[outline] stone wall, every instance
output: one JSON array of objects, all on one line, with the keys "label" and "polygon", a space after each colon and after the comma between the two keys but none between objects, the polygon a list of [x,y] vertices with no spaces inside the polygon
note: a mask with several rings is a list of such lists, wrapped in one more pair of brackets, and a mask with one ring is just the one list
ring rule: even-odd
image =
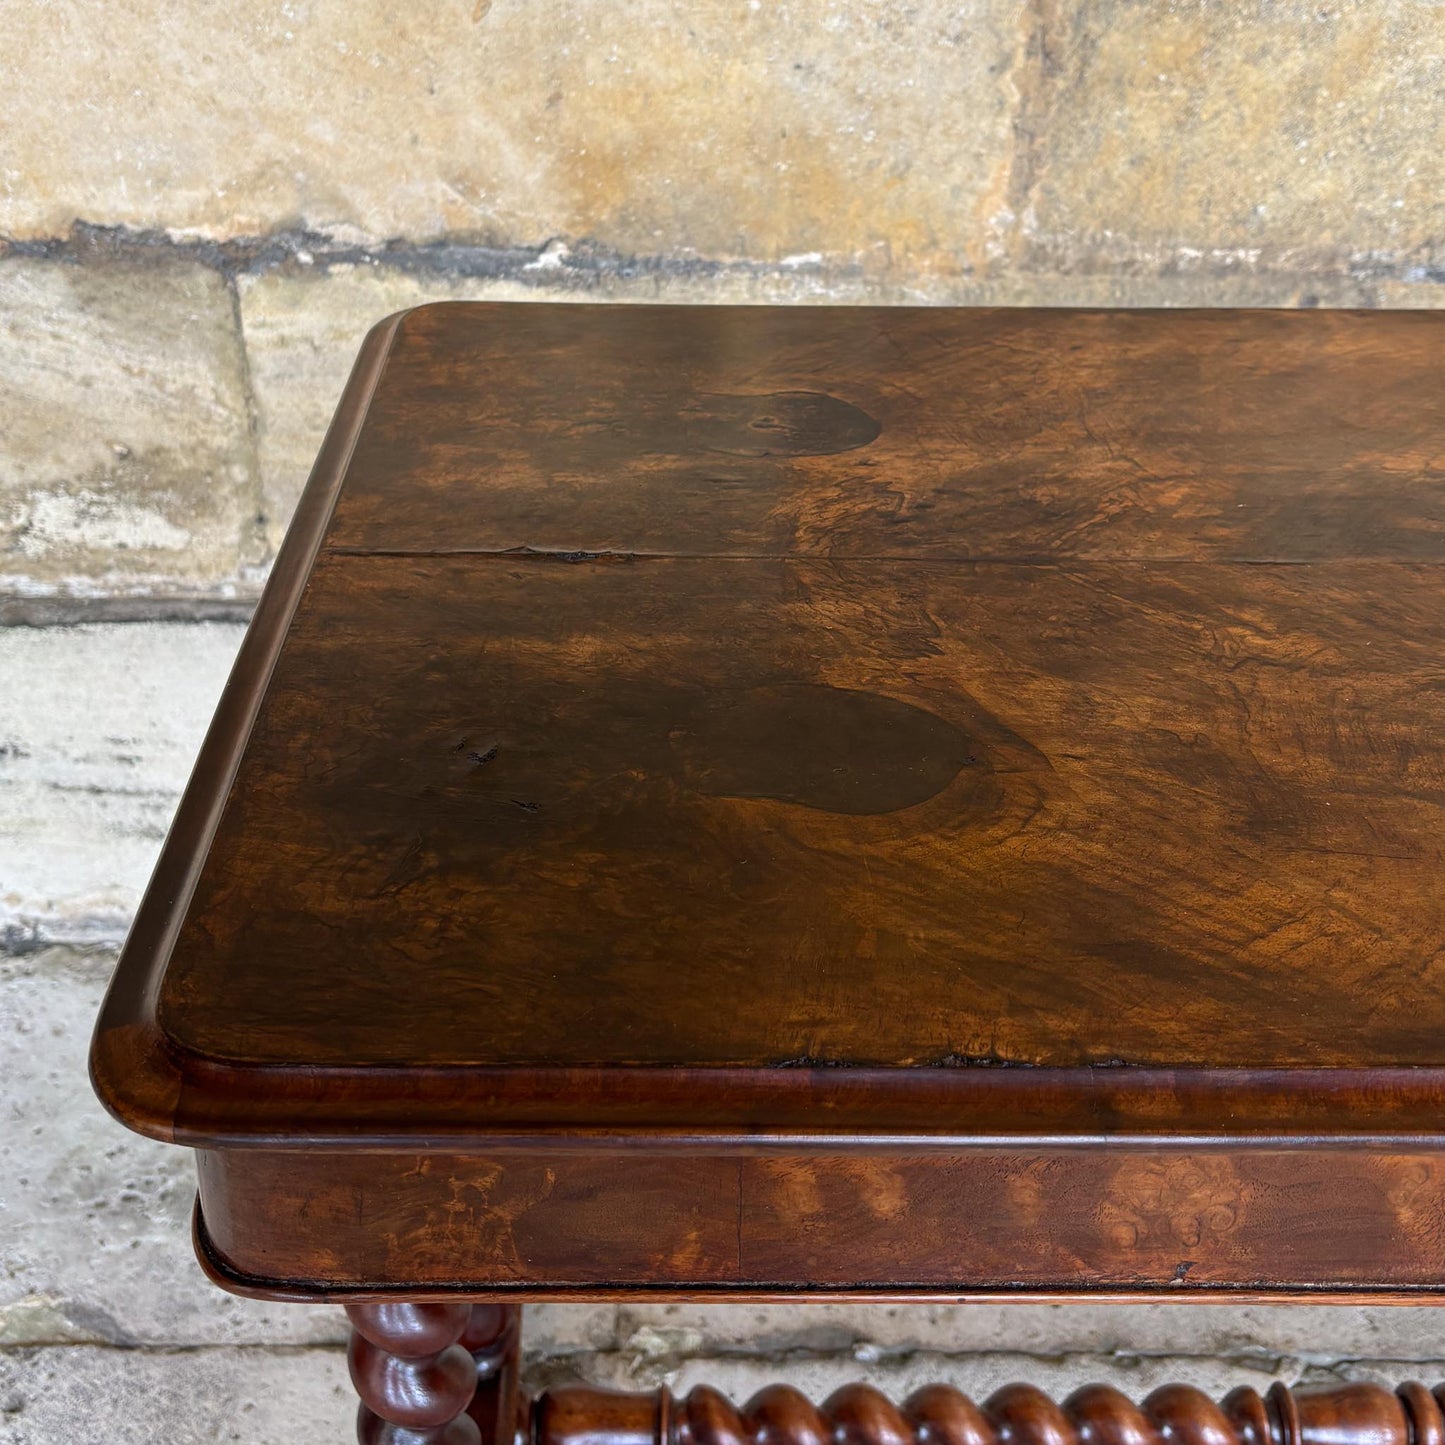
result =
[{"label": "stone wall", "polygon": [[1445,299],[1445,13],[1438,0],[966,0],[705,0],[435,0],[413,8],[372,0],[183,5],[153,0],[0,1],[0,595],[14,616],[136,613],[184,600],[246,603],[261,582],[361,333],[387,311],[437,297],[1090,304],[1435,305]]},{"label": "stone wall", "polygon": [[[0,0],[0,1080],[0,1444],[344,1438],[349,1410],[337,1312],[233,1300],[205,1286],[188,1255],[189,1161],[182,1153],[129,1136],[103,1116],[84,1082],[84,1050],[97,1001],[250,610],[363,331],[393,309],[440,298],[1036,304],[1426,306],[1445,305],[1445,12],[1440,0],[689,0],[432,0],[408,6],[374,0]],[[1437,1317],[1425,1310],[1118,1307],[658,1309],[607,1306],[543,1310],[530,1333],[534,1379],[580,1374],[616,1383],[714,1378],[741,1396],[782,1370],[819,1391],[860,1370],[900,1394],[928,1375],[983,1393],[1016,1377],[1059,1391],[1097,1377],[1137,1395],[1169,1376],[1219,1389],[1243,1379],[1440,1377]]]}]

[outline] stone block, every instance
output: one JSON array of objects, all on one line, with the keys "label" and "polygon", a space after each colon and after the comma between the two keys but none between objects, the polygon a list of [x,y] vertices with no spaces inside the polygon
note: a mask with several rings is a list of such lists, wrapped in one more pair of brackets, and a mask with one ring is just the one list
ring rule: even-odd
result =
[{"label": "stone block", "polygon": [[[189,1231],[195,1171],[189,1151],[136,1136],[108,1117],[90,1092],[85,1055],[111,964],[110,956],[54,949],[0,961],[0,1076],[6,1083],[0,1110],[0,1360],[8,1347],[96,1345],[134,1350],[344,1343],[348,1326],[338,1306],[261,1302],[229,1295],[207,1282],[192,1254]],[[613,1348],[615,1307],[608,1304],[529,1308],[525,1335],[529,1352],[559,1357]]]},{"label": "stone block", "polygon": [[0,134],[6,135],[0,231],[20,237],[62,234],[75,219],[218,236],[260,234],[287,225],[421,240],[448,235],[540,243],[553,236],[592,239],[620,251],[770,259],[820,250],[955,268],[991,223],[1010,144],[1011,69],[1020,46],[1021,0],[835,5],[826,0],[676,6],[661,0],[599,5],[585,0],[452,0],[404,14],[382,0],[315,0],[307,5],[176,7],[159,0],[117,0],[59,10],[6,0],[0,8],[9,49],[25,58],[0,87]]},{"label": "stone block", "polygon": [[240,340],[231,294],[219,272],[173,255],[152,262],[67,263],[14,254],[0,259],[0,592],[167,592],[212,593],[235,588],[248,564],[259,561],[254,464]]},{"label": "stone block", "polygon": [[1021,125],[1028,138],[1019,158],[1022,233],[1038,266],[1087,260],[1150,265],[1180,257],[1209,274],[1271,266],[1307,272],[1341,263],[1362,267],[1439,260],[1445,151],[1439,143],[1439,98],[1445,90],[1445,34],[1439,5],[1411,0],[1243,0],[1236,4],[1181,3],[1163,6],[1143,0],[1075,0],[1052,11],[1031,65],[1021,72]]},{"label": "stone block", "polygon": [[1421,277],[1413,280],[1385,281],[1372,289],[1372,298],[1375,304],[1382,308],[1395,309],[1445,309],[1445,268],[1441,268],[1440,276],[1433,278]]}]

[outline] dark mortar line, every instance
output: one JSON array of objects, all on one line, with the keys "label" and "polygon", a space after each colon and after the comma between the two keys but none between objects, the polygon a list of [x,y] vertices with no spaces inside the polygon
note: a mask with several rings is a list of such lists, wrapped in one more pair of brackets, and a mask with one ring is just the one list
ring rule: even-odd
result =
[{"label": "dark mortar line", "polygon": [[157,597],[58,597],[0,597],[0,627],[63,628],[102,624],[161,623],[249,623],[258,598]]},{"label": "dark mortar line", "polygon": [[[207,266],[232,279],[278,271],[325,273],[335,266],[369,266],[432,280],[506,280],[540,291],[592,291],[616,280],[826,277],[831,281],[868,279],[871,273],[860,263],[835,259],[803,264],[623,252],[583,238],[558,251],[556,237],[535,245],[504,244],[460,237],[418,243],[399,238],[369,246],[341,241],[322,233],[298,227],[220,241],[175,237],[161,230],[97,225],[78,220],[67,235],[28,241],[0,236],[0,257],[28,257],[75,265],[98,261],[157,266],[180,259]],[[1117,276],[1121,278],[1233,275],[1247,269],[1258,275],[1296,278],[1302,283],[1328,276],[1364,284],[1383,281],[1445,285],[1445,267],[1410,256],[1358,256],[1341,247],[1302,269],[1289,247],[1264,248],[1259,262],[1250,268],[1227,258],[1203,264],[1166,256],[1152,263],[1140,259],[1074,258],[1068,269],[1078,274]],[[1059,275],[1059,267],[1046,264],[1047,247],[1034,242],[1012,268],[1017,275]],[[1018,155],[1010,182],[1012,204],[1023,205],[1036,180],[1027,156]],[[1024,62],[1040,71],[1039,85],[1056,62],[1045,54],[1047,25],[1042,21],[1030,44],[1039,52]],[[872,278],[885,291],[904,278],[878,274]],[[987,276],[958,276],[962,284],[986,282]]]},{"label": "dark mortar line", "polygon": [[372,247],[342,242],[320,232],[295,228],[219,241],[197,238],[178,238],[160,230],[97,225],[78,220],[66,236],[26,241],[0,236],[0,256],[31,257],[70,265],[102,260],[146,265],[182,259],[209,267],[230,278],[286,269],[324,273],[335,266],[372,266],[427,279],[505,279],[541,290],[591,289],[613,279],[662,278],[705,278],[730,275],[765,277],[818,274],[837,278],[863,274],[862,266],[852,263],[803,265],[624,253],[583,239],[557,252],[555,238],[536,245],[508,245],[459,238],[422,242],[392,239]]}]

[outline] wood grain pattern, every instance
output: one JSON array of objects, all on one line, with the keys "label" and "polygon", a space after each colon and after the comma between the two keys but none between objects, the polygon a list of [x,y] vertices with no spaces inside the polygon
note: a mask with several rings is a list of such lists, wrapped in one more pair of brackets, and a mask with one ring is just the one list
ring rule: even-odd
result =
[{"label": "wood grain pattern", "polygon": [[1436,724],[1445,620],[1436,573],[1371,563],[1276,569],[1199,564],[1180,569],[656,561],[631,567],[350,557],[318,567],[166,979],[160,1014],[168,1037],[197,1054],[266,1064],[832,1066],[1092,1065],[1217,1068],[1445,1064],[1445,896],[1437,886],[1445,819],[1445,735]]},{"label": "wood grain pattern", "polygon": [[1270,1291],[1411,1298],[1442,1293],[1438,1240],[1445,1234],[1445,1158],[1438,1153],[1236,1148],[1208,1150],[904,1151],[720,1158],[706,1154],[524,1151],[504,1156],[217,1151],[201,1154],[202,1247],[209,1269],[229,1287],[275,1297],[460,1291],[469,1298],[584,1298],[599,1294],[754,1297],[871,1293],[893,1297],[1063,1294],[1070,1291],[1175,1298]]},{"label": "wood grain pattern", "polygon": [[392,318],[367,342],[136,922],[97,1030],[91,1068],[102,1099],[133,1128],[201,1147],[206,1262],[229,1287],[274,1295],[914,1293],[1427,1294],[1438,1290],[1445,1065],[1440,858],[1444,835],[1445,407],[1437,376],[1443,318],[1424,314],[942,312],[445,305]]},{"label": "wood grain pattern", "polygon": [[919,1100],[944,1135],[977,1134],[986,1104],[1003,1133],[1439,1133],[1445,1062],[1439,873],[1445,745],[1436,723],[1445,623],[1437,579],[1445,522],[1441,405],[1432,360],[1439,319],[1418,315],[1157,314],[444,306],[409,313],[373,343],[281,570],[124,960],[97,1039],[96,1082],[123,1118],[186,1142],[317,1137],[392,1139],[410,1108],[417,1133],[667,1129],[723,1130],[793,1133],[831,1097],[840,1132],[922,1133]]},{"label": "wood grain pattern", "polygon": [[1445,536],[1445,464],[1440,447],[1439,319],[1427,313],[999,310],[438,305],[407,317],[350,473],[330,544],[363,550],[502,552],[516,547],[566,553],[881,557],[1223,559],[1280,562],[1367,556],[1433,562]]}]

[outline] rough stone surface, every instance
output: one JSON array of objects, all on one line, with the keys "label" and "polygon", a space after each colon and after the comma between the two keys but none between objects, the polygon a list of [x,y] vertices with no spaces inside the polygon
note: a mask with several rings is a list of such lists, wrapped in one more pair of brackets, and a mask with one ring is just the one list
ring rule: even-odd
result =
[{"label": "rough stone surface", "polygon": [[225,1441],[245,1445],[296,1445],[297,1441],[341,1444],[354,1436],[355,1405],[341,1351],[314,1349],[284,1352],[260,1349],[237,1349],[161,1352],[73,1347],[0,1353],[0,1445],[204,1445]]},{"label": "rough stone surface", "polygon": [[1162,6],[1141,0],[1079,0],[1056,8],[1041,4],[1043,50],[1020,84],[1023,146],[1016,174],[1021,233],[1031,264],[1048,268],[1193,259],[1218,270],[1287,264],[1303,269],[1342,267],[1365,274],[1383,264],[1398,265],[1403,280],[1445,261],[1445,147],[1441,147],[1441,94],[1445,92],[1445,25],[1439,4],[1425,0],[1250,0],[1228,5],[1186,2]]},{"label": "rough stone surface", "polygon": [[236,582],[246,564],[260,559],[255,531],[256,481],[240,340],[230,288],[216,270],[171,256],[161,263],[70,264],[13,255],[0,258],[0,590],[102,592],[214,590]]},{"label": "rough stone surface", "polygon": [[[114,955],[53,949],[0,961],[0,1077],[7,1081],[0,1107],[0,1346],[78,1344],[184,1350],[224,1344],[293,1346],[344,1341],[345,1321],[336,1307],[272,1304],[226,1295],[206,1282],[191,1253],[189,1227],[194,1191],[193,1168],[188,1152],[133,1135],[107,1116],[89,1091],[85,1053]],[[616,1346],[615,1308],[606,1306],[540,1307],[529,1315],[528,1334],[536,1347],[554,1355]]]},{"label": "rough stone surface", "polygon": [[117,944],[140,897],[243,633],[239,624],[183,624],[93,625],[59,629],[0,628],[0,951],[22,949],[43,940]]},{"label": "rough stone surface", "polygon": [[257,233],[297,223],[321,229],[353,228],[375,238],[464,234],[540,243],[551,236],[589,237],[621,250],[770,258],[813,251],[911,256],[952,270],[990,231],[1008,164],[1014,64],[1024,41],[1022,0],[837,5],[828,0],[674,6],[663,0],[594,4],[586,0],[451,0],[403,14],[381,0],[326,0],[270,6],[180,7],[153,0],[43,5],[3,0],[0,24],[10,41],[0,65],[0,233],[55,236],[77,218],[214,235]]}]

